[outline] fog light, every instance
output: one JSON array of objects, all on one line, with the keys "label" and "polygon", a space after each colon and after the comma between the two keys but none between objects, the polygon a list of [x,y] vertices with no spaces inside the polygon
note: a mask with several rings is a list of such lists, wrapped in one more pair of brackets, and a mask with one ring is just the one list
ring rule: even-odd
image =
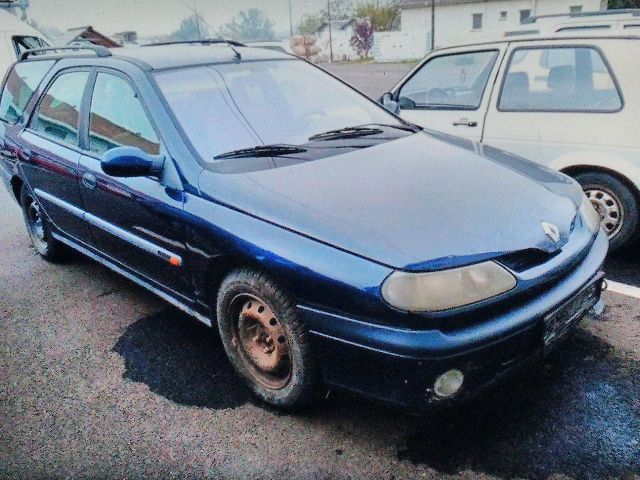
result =
[{"label": "fog light", "polygon": [[456,369],[452,369],[444,373],[437,378],[434,384],[434,391],[437,396],[444,398],[452,396],[459,391],[463,384],[464,376],[462,372]]}]

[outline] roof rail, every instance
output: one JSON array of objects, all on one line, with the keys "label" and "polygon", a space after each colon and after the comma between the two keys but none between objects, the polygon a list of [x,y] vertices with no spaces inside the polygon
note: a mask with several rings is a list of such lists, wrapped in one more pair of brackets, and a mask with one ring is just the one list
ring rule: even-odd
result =
[{"label": "roof rail", "polygon": [[62,47],[51,47],[31,49],[22,52],[19,57],[19,61],[25,60],[32,55],[36,55],[47,52],[70,51],[93,51],[97,57],[108,57],[112,56],[111,51],[105,47],[97,45],[82,45],[84,46]]},{"label": "roof rail", "polygon": [[169,45],[192,44],[199,44],[203,45],[218,44],[227,44],[232,46],[241,47],[245,47],[246,45],[240,42],[234,40],[228,39],[224,39],[220,38],[214,39],[208,38],[210,39],[192,40],[182,40],[162,42],[144,44],[144,46],[164,46]]},{"label": "roof rail", "polygon": [[599,11],[595,11],[559,14],[553,14],[534,16],[529,17],[521,22],[524,24],[529,24],[536,23],[539,19],[558,18],[566,17],[573,18],[583,18],[616,15],[627,14],[631,16],[640,16],[640,9],[609,9],[611,10]]}]

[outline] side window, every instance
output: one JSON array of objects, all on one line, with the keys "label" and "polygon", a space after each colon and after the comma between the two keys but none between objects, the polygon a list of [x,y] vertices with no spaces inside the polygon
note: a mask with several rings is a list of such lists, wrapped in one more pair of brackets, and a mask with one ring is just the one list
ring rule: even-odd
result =
[{"label": "side window", "polygon": [[472,110],[476,109],[480,106],[485,88],[498,55],[498,51],[483,51],[439,56],[430,60],[412,77],[403,85],[399,93],[399,103],[402,108],[421,108]]},{"label": "side window", "polygon": [[77,71],[63,74],[56,78],[47,91],[38,108],[37,113],[32,122],[31,128],[35,131],[53,139],[53,140],[75,146],[78,146],[78,138],[80,111],[83,96],[89,72],[83,71]]},{"label": "side window", "polygon": [[0,120],[10,123],[15,123],[20,120],[29,101],[35,90],[46,74],[53,65],[53,61],[31,61],[16,64],[7,77],[0,96]]},{"label": "side window", "polygon": [[500,96],[499,111],[551,111],[594,112],[616,112],[622,107],[622,101],[612,76],[600,53],[596,49],[585,47],[564,47],[560,48],[531,48],[516,50],[511,58]]},{"label": "side window", "polygon": [[123,146],[130,146],[137,147],[150,154],[158,154],[160,150],[160,143],[157,136],[137,95],[128,82],[120,77],[114,75],[99,73],[97,77],[91,103],[90,116],[89,146],[91,151],[100,155],[112,148]]}]

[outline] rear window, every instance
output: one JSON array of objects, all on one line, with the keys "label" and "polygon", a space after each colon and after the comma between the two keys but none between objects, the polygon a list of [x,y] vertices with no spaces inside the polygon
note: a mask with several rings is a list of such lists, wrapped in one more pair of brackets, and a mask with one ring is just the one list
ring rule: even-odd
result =
[{"label": "rear window", "polygon": [[37,87],[54,63],[54,61],[33,61],[16,64],[9,74],[3,87],[2,93],[0,95],[0,120],[10,123],[17,123],[21,118],[30,99]]}]

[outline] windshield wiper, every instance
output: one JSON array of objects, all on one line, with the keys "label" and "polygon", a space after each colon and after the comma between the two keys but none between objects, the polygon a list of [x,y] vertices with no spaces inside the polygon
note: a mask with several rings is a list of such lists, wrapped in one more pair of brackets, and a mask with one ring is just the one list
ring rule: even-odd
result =
[{"label": "windshield wiper", "polygon": [[478,108],[472,105],[460,104],[433,103],[426,103],[424,104],[419,104],[416,106],[423,108],[443,109],[454,110],[468,110]]},{"label": "windshield wiper", "polygon": [[293,145],[276,144],[274,145],[264,145],[240,149],[221,154],[214,157],[215,160],[224,159],[256,157],[274,157],[307,152],[306,148]]},{"label": "windshield wiper", "polygon": [[345,139],[363,137],[361,136],[375,135],[383,133],[382,129],[366,126],[356,126],[352,127],[347,127],[340,129],[332,130],[314,135],[308,138],[311,141],[318,140],[322,140]]}]

